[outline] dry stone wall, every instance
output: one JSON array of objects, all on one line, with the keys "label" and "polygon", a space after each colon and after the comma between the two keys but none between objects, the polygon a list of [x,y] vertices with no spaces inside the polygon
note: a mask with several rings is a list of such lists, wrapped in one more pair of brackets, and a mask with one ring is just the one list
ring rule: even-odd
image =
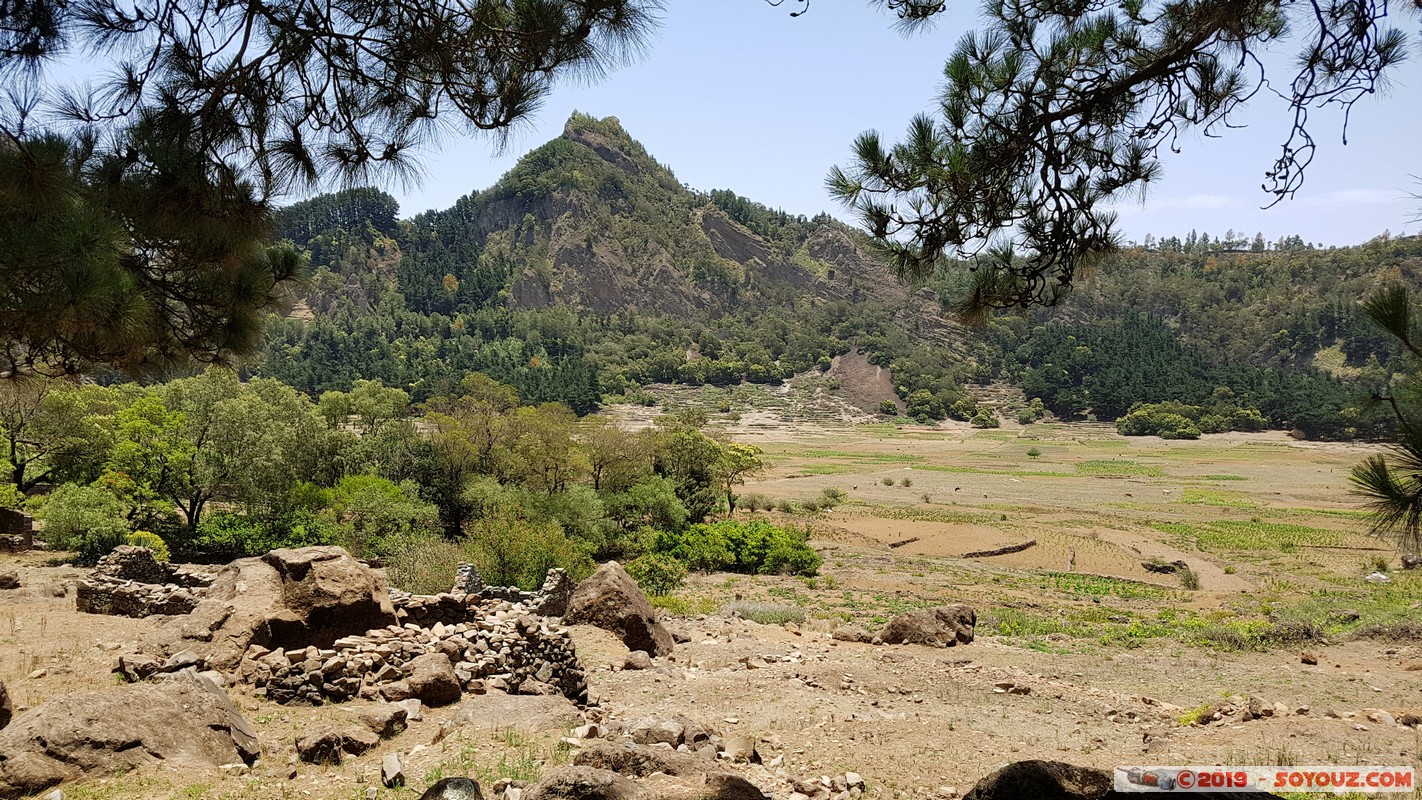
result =
[{"label": "dry stone wall", "polygon": [[120,546],[100,560],[89,577],[80,580],[77,585],[76,606],[79,612],[140,618],[157,615],[184,615],[193,612],[212,582],[212,576],[157,561],[149,549],[135,546]]},{"label": "dry stone wall", "polygon": [[427,628],[412,622],[369,631],[365,635],[344,637],[326,649],[273,650],[253,645],[238,670],[241,679],[258,687],[258,693],[278,703],[320,704],[360,698],[396,700],[418,695],[416,659],[432,654],[447,655],[456,681],[464,692],[479,694],[492,690],[529,694],[561,694],[578,703],[586,703],[587,683],[567,630],[517,603],[491,599],[469,607],[471,620],[452,624],[437,621]]}]

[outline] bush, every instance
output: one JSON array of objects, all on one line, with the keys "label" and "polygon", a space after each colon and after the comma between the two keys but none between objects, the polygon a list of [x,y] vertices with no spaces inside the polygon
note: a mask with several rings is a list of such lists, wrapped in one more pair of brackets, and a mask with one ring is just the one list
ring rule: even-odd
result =
[{"label": "bush", "polygon": [[912,479],[906,477],[900,480],[900,486],[907,488],[912,487],[913,483]]},{"label": "bush", "polygon": [[237,558],[259,556],[277,548],[314,546],[338,543],[344,540],[345,532],[341,527],[311,511],[302,509],[291,512],[277,519],[264,519],[223,512],[211,515],[200,524],[196,537],[192,543],[193,555],[204,561],[229,561]]},{"label": "bush", "polygon": [[886,400],[881,402],[878,408],[879,413],[886,416],[898,416],[899,410],[898,405],[892,400]]},{"label": "bush", "polygon": [[1031,458],[1039,458],[1042,454],[1041,450],[1034,446],[1030,448],[1026,451],[1026,455]]},{"label": "bush", "polygon": [[804,611],[796,606],[753,601],[736,601],[726,605],[721,612],[728,616],[737,616],[760,624],[771,625],[781,625],[792,622],[798,624],[803,623],[805,619]]},{"label": "bush", "polygon": [[1199,575],[1193,570],[1188,568],[1184,568],[1177,571],[1182,587],[1188,590],[1198,590],[1201,586]]},{"label": "bush", "polygon": [[883,485],[888,486],[893,486],[895,481],[893,477],[884,477],[882,480]]},{"label": "bush", "polygon": [[1016,417],[1018,423],[1024,425],[1029,425],[1035,423],[1039,417],[1030,409],[1022,409],[1017,412]]},{"label": "bush", "polygon": [[738,506],[748,511],[753,512],[764,510],[769,510],[773,508],[773,502],[764,495],[756,493],[747,493],[742,495],[738,496]]},{"label": "bush", "polygon": [[629,562],[626,567],[627,571],[643,591],[649,595],[665,595],[684,585],[688,573],[686,566],[675,558],[660,554],[648,554]]},{"label": "bush", "polygon": [[129,530],[122,503],[112,495],[92,487],[67,484],[56,488],[46,502],[41,513],[44,524],[41,537],[53,549],[74,551],[78,564],[91,566],[117,546],[125,543]]},{"label": "bush", "polygon": [[459,563],[467,560],[461,547],[444,539],[438,534],[427,532],[413,534],[386,541],[388,555],[384,561],[391,584],[395,587],[414,594],[435,594],[448,592],[453,585]]},{"label": "bush", "polygon": [[985,408],[981,408],[970,418],[969,423],[972,427],[979,428],[996,428],[1000,427],[1001,423],[996,413],[990,409]]},{"label": "bush", "polygon": [[721,523],[692,525],[682,533],[661,531],[653,545],[653,552],[674,557],[691,569],[701,571],[724,571],[748,574],[792,574],[809,576],[817,573],[823,559],[806,544],[807,534],[801,531],[780,527],[761,520],[744,522],[729,520]]},{"label": "bush", "polygon": [[156,534],[146,531],[134,531],[125,538],[128,545],[148,548],[152,552],[155,559],[161,562],[170,561],[170,552],[168,546],[161,537]]},{"label": "bush", "polygon": [[844,503],[847,499],[847,493],[842,489],[835,487],[826,487],[822,489],[818,499],[821,507],[828,510]]},{"label": "bush", "polygon": [[525,590],[534,590],[541,586],[549,569],[559,567],[566,569],[574,580],[581,580],[593,571],[593,562],[587,552],[567,536],[556,522],[538,522],[526,520],[504,510],[477,520],[470,525],[465,551],[469,561],[475,564],[488,584],[498,586],[517,586]]}]

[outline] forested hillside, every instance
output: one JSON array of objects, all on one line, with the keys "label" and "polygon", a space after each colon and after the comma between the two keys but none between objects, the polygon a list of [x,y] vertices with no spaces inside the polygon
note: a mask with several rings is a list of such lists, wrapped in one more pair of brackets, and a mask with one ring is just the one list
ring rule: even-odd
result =
[{"label": "forested hillside", "polygon": [[[905,287],[890,276],[859,233],[826,215],[808,218],[777,212],[728,190],[701,192],[682,185],[615,121],[576,114],[561,137],[531,152],[493,187],[467,195],[450,208],[402,220],[392,197],[368,188],[319,197],[282,210],[279,229],[310,255],[310,280],[287,314],[268,325],[266,354],[255,370],[315,395],[370,378],[407,389],[416,401],[448,392],[468,371],[480,371],[515,388],[527,403],[559,401],[584,414],[610,395],[638,399],[648,383],[776,384],[857,347],[875,364],[889,367],[909,417],[991,420],[979,414],[977,386],[997,381],[1015,385],[1061,418],[1118,419],[1139,403],[1172,402],[1203,431],[1266,425],[1325,439],[1379,435],[1386,422],[1367,408],[1367,391],[1390,375],[1388,343],[1359,318],[1358,302],[1380,285],[1415,280],[1422,257],[1422,240],[1380,238],[1361,247],[1321,250],[1292,235],[1273,243],[1242,237],[1170,236],[1122,251],[1057,307],[997,318],[978,330],[957,326],[948,311],[966,280],[963,268],[945,270],[925,288]],[[1006,410],[1027,421],[1040,415],[1026,408]]]},{"label": "forested hillside", "polygon": [[396,222],[391,198],[371,189],[318,197],[284,210],[279,228],[311,255],[311,281],[291,314],[270,324],[265,358],[256,370],[314,394],[373,378],[407,388],[416,400],[447,391],[448,383],[475,369],[515,387],[526,402],[564,401],[580,413],[593,409],[602,395],[629,393],[650,382],[773,383],[821,365],[858,342],[883,364],[896,363],[904,374],[926,376],[912,388],[931,390],[949,404],[960,402],[963,361],[954,328],[930,296],[905,290],[863,248],[858,233],[824,215],[811,220],[775,212],[728,191],[698,193],[681,185],[613,120],[574,115],[562,136],[530,153],[496,185],[460,199],[453,208]]}]

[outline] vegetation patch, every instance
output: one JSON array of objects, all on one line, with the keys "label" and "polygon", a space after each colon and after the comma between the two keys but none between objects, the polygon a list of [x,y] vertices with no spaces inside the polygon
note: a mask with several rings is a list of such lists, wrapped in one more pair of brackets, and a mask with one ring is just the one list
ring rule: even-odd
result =
[{"label": "vegetation patch", "polygon": [[805,620],[805,611],[798,606],[757,601],[740,600],[728,604],[722,608],[721,613],[727,616],[736,616],[765,625],[782,625],[786,623],[802,624]]},{"label": "vegetation patch", "polygon": [[1204,523],[1155,523],[1153,527],[1174,535],[1204,551],[1213,552],[1293,552],[1300,547],[1335,547],[1343,544],[1343,534],[1335,531],[1294,524],[1264,522],[1256,519],[1247,521],[1224,520]]},{"label": "vegetation patch", "polygon": [[1164,470],[1158,466],[1141,464],[1135,461],[1110,459],[1094,459],[1076,463],[1076,473],[1082,475],[1112,477],[1164,477]]}]

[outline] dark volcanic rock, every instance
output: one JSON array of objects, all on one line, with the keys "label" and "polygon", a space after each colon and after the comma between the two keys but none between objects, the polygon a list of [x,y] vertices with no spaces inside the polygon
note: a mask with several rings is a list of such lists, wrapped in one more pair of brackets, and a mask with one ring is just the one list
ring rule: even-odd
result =
[{"label": "dark volcanic rock", "polygon": [[577,587],[569,603],[569,609],[563,620],[565,624],[589,624],[609,631],[617,635],[631,651],[641,650],[655,657],[670,655],[674,646],[670,632],[656,620],[654,610],[645,596],[620,564],[611,560],[600,567]]},{"label": "dark volcanic rock", "polygon": [[478,783],[471,778],[447,778],[441,780],[429,787],[419,800],[484,800]]},{"label": "dark volcanic rock", "polygon": [[886,644],[920,644],[949,647],[959,644],[967,644],[973,642],[976,619],[974,609],[963,605],[949,605],[934,608],[914,610],[900,615],[889,622],[877,636]]}]

